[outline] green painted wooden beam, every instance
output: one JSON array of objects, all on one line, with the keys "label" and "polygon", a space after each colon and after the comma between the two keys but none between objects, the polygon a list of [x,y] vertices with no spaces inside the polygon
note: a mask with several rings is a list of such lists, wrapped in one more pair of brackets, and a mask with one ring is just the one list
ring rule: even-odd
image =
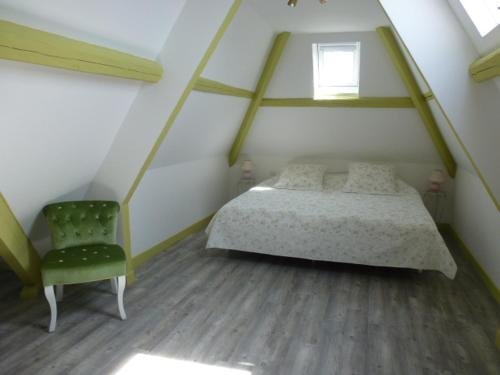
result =
[{"label": "green painted wooden beam", "polygon": [[162,144],[178,116],[206,66],[210,58],[213,54],[239,9],[242,3],[242,0],[234,0],[233,4],[229,10],[226,16],[211,42],[182,94],[168,118],[163,128],[155,142],[146,159],[133,182],[122,204],[123,205],[128,204],[134,194]]},{"label": "green painted wooden beam", "polygon": [[234,0],[232,5],[209,45],[182,94],[168,118],[164,126],[127,193],[121,205],[124,236],[124,249],[127,256],[127,264],[128,268],[127,283],[132,284],[135,280],[134,264],[140,263],[140,261],[133,261],[132,256],[132,235],[130,219],[129,204],[133,196],[150,166],[162,144],[165,139],[200,77],[207,64],[237,13],[242,3],[242,0]]},{"label": "green painted wooden beam", "polygon": [[24,287],[21,293],[21,297],[26,298],[33,297],[38,293],[41,284],[40,267],[40,258],[38,254],[35,250],[29,238],[25,233],[3,195],[0,192],[0,255],[8,266],[12,269],[22,282]]},{"label": "green painted wooden beam", "polygon": [[126,256],[127,266],[127,285],[131,285],[135,283],[136,279],[134,267],[132,259],[132,239],[131,235],[130,212],[128,202],[121,205],[121,213],[123,232],[124,251]]},{"label": "green painted wooden beam", "polygon": [[115,50],[72,39],[55,34],[24,26],[8,21],[0,20],[0,58],[84,72],[152,82],[156,82],[161,79],[163,72],[163,65],[153,61]]},{"label": "green painted wooden beam", "polygon": [[197,81],[193,89],[194,90],[204,92],[217,94],[222,95],[239,97],[248,98],[253,98],[254,94],[252,91],[231,86],[224,84],[220,82],[201,77]]},{"label": "green painted wooden beam", "polygon": [[424,99],[428,101],[431,100],[435,99],[434,98],[434,96],[432,92],[427,92],[423,94]]},{"label": "green painted wooden beam", "polygon": [[408,90],[414,104],[419,113],[436,148],[450,176],[455,177],[457,167],[456,163],[439,129],[433,114],[427,102],[424,97],[409,65],[392,31],[389,27],[378,27],[377,31],[381,38],[388,52],[391,59],[399,73],[404,83]]},{"label": "green painted wooden beam", "polygon": [[500,76],[500,48],[497,48],[496,50],[483,57],[480,58],[471,64],[469,68],[469,71],[473,79],[477,82],[482,82],[491,79],[495,77]]},{"label": "green painted wooden beam", "polygon": [[261,103],[261,106],[272,107],[339,107],[362,108],[413,108],[414,106],[413,102],[410,97],[355,97],[350,98],[338,98],[326,100],[316,100],[308,98],[264,98]]},{"label": "green painted wooden beam", "polygon": [[290,36],[290,32],[283,32],[277,35],[262,72],[255,91],[255,94],[248,108],[232,147],[229,154],[229,165],[231,166],[235,164],[238,159],[240,153],[246,138],[250,130],[256,115],[257,111],[260,106],[269,84],[280,59],[284,49]]}]

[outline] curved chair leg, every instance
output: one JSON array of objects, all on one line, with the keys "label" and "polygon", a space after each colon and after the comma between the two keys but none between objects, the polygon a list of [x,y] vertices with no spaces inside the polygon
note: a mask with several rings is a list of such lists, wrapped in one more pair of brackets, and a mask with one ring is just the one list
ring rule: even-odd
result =
[{"label": "curved chair leg", "polygon": [[45,286],[44,289],[44,293],[49,304],[51,312],[51,317],[49,327],[49,332],[53,332],[55,330],[57,318],[57,305],[53,286]]},{"label": "curved chair leg", "polygon": [[55,286],[56,290],[56,300],[59,302],[63,300],[64,289],[64,285],[57,285]]},{"label": "curved chair leg", "polygon": [[111,289],[113,294],[117,294],[117,278],[115,277],[110,279]]},{"label": "curved chair leg", "polygon": [[117,282],[117,297],[119,313],[122,320],[126,320],[126,314],[124,308],[123,302],[123,298],[125,287],[126,282],[126,278],[123,274],[123,276],[119,276]]}]

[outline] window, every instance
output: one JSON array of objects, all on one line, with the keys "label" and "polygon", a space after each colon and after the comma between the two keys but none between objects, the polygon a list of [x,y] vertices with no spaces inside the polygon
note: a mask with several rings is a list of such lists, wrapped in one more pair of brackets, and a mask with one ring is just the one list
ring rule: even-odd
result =
[{"label": "window", "polygon": [[351,43],[331,43],[325,44],[323,43],[313,44],[314,89],[314,99],[326,99],[341,95],[358,95],[359,91],[359,76],[360,54],[360,42],[355,42]]},{"label": "window", "polygon": [[500,0],[460,0],[460,2],[477,29],[482,38],[497,27],[500,23]]}]

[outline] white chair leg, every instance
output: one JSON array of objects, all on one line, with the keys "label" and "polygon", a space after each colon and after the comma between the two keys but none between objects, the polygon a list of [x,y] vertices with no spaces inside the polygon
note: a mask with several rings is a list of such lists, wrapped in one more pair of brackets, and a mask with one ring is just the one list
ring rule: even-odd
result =
[{"label": "white chair leg", "polygon": [[49,327],[49,332],[53,332],[55,330],[57,318],[57,304],[54,292],[54,287],[52,286],[45,286],[44,289],[44,293],[49,304],[51,312],[51,317]]},{"label": "white chair leg", "polygon": [[56,290],[56,300],[59,302],[63,300],[64,288],[64,286],[62,285],[57,285],[55,286]]},{"label": "white chair leg", "polygon": [[112,293],[116,295],[117,293],[117,278],[115,277],[113,278],[111,278],[110,281]]},{"label": "white chair leg", "polygon": [[124,308],[123,302],[123,298],[125,287],[126,282],[126,278],[124,275],[118,277],[117,286],[117,297],[119,313],[122,320],[126,320],[126,314]]}]

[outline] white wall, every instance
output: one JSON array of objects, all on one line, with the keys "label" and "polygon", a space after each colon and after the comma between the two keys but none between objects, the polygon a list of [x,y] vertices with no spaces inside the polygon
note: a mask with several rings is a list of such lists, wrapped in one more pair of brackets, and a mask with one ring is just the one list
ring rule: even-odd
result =
[{"label": "white wall", "polygon": [[268,52],[271,46],[274,33],[270,26],[253,9],[248,1],[244,1],[227,32],[217,48],[216,52],[209,61],[202,75],[203,77],[218,81],[233,86],[253,91],[255,88],[261,72],[264,66]]},{"label": "white wall", "polygon": [[243,149],[244,154],[294,155],[332,154],[347,158],[359,158],[416,162],[432,162],[439,163],[439,156],[418,114],[415,109],[357,108],[311,108],[289,107],[264,107],[259,110],[250,135]]},{"label": "white wall", "polygon": [[125,198],[168,118],[174,109],[233,3],[233,0],[219,0],[212,2],[208,2],[200,0],[188,0],[185,5],[169,35],[161,52],[159,58],[164,67],[164,77],[159,83],[142,87],[130,109],[89,191],[89,197],[107,197],[121,201]]},{"label": "white wall", "polygon": [[106,154],[123,119],[136,94],[138,84],[129,81],[83,74],[8,61],[0,61],[0,99],[2,106],[0,113],[0,148],[2,152],[0,167],[2,174],[0,188],[26,231],[35,241],[47,235],[40,213],[41,208],[48,202],[63,199],[81,199]]},{"label": "white wall", "polygon": [[[249,99],[196,92],[192,92],[160,148],[149,170],[144,177],[130,204],[131,213],[133,254],[137,254],[157,244],[216,211],[226,202],[229,196],[228,169],[227,154],[236,135],[249,103]],[[250,89],[254,88],[260,74],[261,65],[272,42],[273,32],[247,4],[243,4],[201,76],[235,86]],[[138,111],[137,116],[148,116],[142,108]],[[252,44],[247,43],[252,38]]]},{"label": "white wall", "polygon": [[[0,60],[0,99],[2,106],[0,113],[0,147],[2,154],[0,165],[2,176],[0,188],[26,231],[35,242],[35,246],[42,252],[49,248],[48,234],[44,219],[40,216],[40,210],[46,203],[59,200],[82,199],[103,160],[141,85],[135,81],[76,72],[18,62]],[[111,0],[103,6],[102,2],[95,1],[73,4],[63,1],[40,2],[32,0],[24,1],[1,0],[0,7],[1,18],[32,27],[151,58],[155,58],[184,2],[172,1],[167,4],[158,0],[148,0],[146,4],[153,13],[145,24],[143,17],[139,17],[145,8],[132,1]]]},{"label": "white wall", "polygon": [[478,177],[474,174],[459,167],[455,184],[455,194],[454,207],[455,213],[453,223],[453,227],[470,250],[474,252],[475,257],[498,288],[500,288],[500,216],[496,208],[492,205],[491,200]]},{"label": "white wall", "polygon": [[315,34],[292,34],[283,53],[277,69],[269,86],[266,97],[279,98],[310,98],[314,97],[313,82],[312,43],[343,42],[361,41],[360,70],[360,96],[409,96],[406,89],[391,61],[377,33],[373,32],[341,33]]},{"label": "white wall", "polygon": [[[500,150],[497,143],[500,138],[500,94],[492,81],[477,84],[469,77],[468,66],[479,57],[478,50],[489,47],[485,44],[475,46],[456,17],[446,0],[427,0],[406,3],[404,8],[396,0],[380,0],[400,36],[415,60],[446,115],[435,101],[430,102],[444,136],[459,166],[455,183],[454,215],[453,226],[495,283],[499,286],[500,257],[498,232],[500,215],[491,196],[487,194],[484,186],[466,153],[468,151],[478,166],[497,199],[500,195]],[[446,116],[450,119],[451,124],[446,120]],[[461,139],[463,146],[459,144]]]},{"label": "white wall", "polygon": [[[397,164],[399,175],[422,192],[428,187],[428,177],[434,168],[444,169],[438,154],[417,111],[413,108],[332,108],[290,107],[261,107],[258,112],[255,121],[242,151],[242,158],[249,157],[256,162],[257,179],[261,180],[269,177],[270,173],[279,173],[288,162],[306,157],[321,160],[329,165],[333,171],[347,171],[348,160],[362,160],[390,162]],[[409,96],[376,31],[353,33],[309,34],[292,34],[269,88],[266,97],[287,98],[294,97],[313,98],[312,42],[328,42],[361,41],[360,82],[360,96]],[[240,173],[237,166],[231,170],[231,194],[235,194]],[[448,205],[445,221],[451,217],[451,204]],[[451,182],[448,187],[451,201],[452,187]]]},{"label": "white wall", "polygon": [[500,196],[500,149],[497,144],[500,137],[500,105],[500,93],[492,81],[477,83],[473,81],[468,72],[468,66],[480,56],[466,32],[454,14],[446,0],[423,0],[416,2],[407,2],[403,8],[398,0],[379,0],[416,62],[465,146],[477,164],[497,200]]},{"label": "white wall", "polygon": [[132,254],[136,255],[163,241],[218,210],[228,199],[228,166],[226,157],[216,157],[179,163],[169,166],[148,170],[130,204],[132,232]]},{"label": "white wall", "polygon": [[236,135],[241,121],[244,116],[249,103],[249,99],[236,97],[216,95],[207,93],[193,91],[190,95],[168,135],[154,158],[151,168],[156,168],[189,161],[220,156],[225,156],[231,146]]}]

